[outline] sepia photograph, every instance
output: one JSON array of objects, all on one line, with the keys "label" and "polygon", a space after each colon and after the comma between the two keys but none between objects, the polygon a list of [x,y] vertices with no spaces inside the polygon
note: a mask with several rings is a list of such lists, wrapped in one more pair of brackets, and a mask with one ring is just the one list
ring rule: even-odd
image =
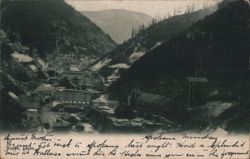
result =
[{"label": "sepia photograph", "polygon": [[[250,125],[250,0],[244,0],[0,0],[0,43],[1,48],[0,75],[0,129],[2,142],[7,142],[6,151],[0,151],[9,159],[21,154],[11,152],[14,140],[25,141],[31,133],[30,139],[49,141],[48,136],[38,137],[34,134],[63,134],[69,137],[80,136],[95,136],[119,134],[128,135],[153,134],[161,134],[158,136],[146,136],[146,144],[150,140],[165,140],[162,134],[183,134],[182,139],[202,139],[185,135],[190,133],[203,134],[217,133],[233,135],[249,135]],[[221,158],[234,157],[234,155],[249,155],[249,136],[245,142],[240,140],[231,145],[224,142],[217,147],[239,147],[248,146],[246,151],[240,153],[232,152],[222,153],[219,157],[210,151],[209,157]],[[133,155],[126,155],[130,151],[126,151],[115,157],[152,158],[164,158],[155,154],[138,155],[139,151]],[[175,154],[167,154],[165,158],[183,158],[193,156],[182,156]],[[26,137],[11,137],[11,133],[27,133]],[[41,153],[35,150],[34,154],[52,155],[52,149]],[[193,148],[198,144],[181,145],[177,143],[177,147]],[[71,139],[59,148],[64,148],[71,145],[75,139]],[[81,154],[67,154],[69,158],[85,156]],[[134,146],[138,148],[141,142],[137,142]],[[208,134],[205,139],[213,139]],[[104,140],[103,145],[107,144],[108,140]],[[93,142],[93,149],[97,143]],[[131,145],[136,140],[132,139]],[[115,146],[105,145],[110,148]]]}]

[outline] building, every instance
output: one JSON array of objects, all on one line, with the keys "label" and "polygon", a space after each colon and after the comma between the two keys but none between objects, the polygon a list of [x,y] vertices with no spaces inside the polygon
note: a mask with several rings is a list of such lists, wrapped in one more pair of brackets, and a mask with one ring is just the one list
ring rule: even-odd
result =
[{"label": "building", "polygon": [[160,95],[156,94],[148,93],[143,92],[136,98],[135,103],[137,107],[140,107],[140,109],[145,111],[158,113],[164,110],[165,111],[167,107],[167,104],[170,99],[167,97]]},{"label": "building", "polygon": [[203,77],[186,77],[186,78],[188,82],[188,104],[187,102],[188,107],[189,107],[202,104],[206,97],[208,93],[206,87],[206,85],[208,82],[207,78]]},{"label": "building", "polygon": [[49,66],[47,70],[48,78],[48,83],[52,84],[53,85],[57,85],[60,79],[59,76],[61,73],[62,72],[58,67],[54,66]]},{"label": "building", "polygon": [[28,120],[32,120],[35,119],[40,120],[40,116],[38,110],[36,109],[28,109],[22,113],[23,117]]},{"label": "building", "polygon": [[32,94],[28,96],[24,95],[20,95],[18,101],[18,102],[22,108],[27,109],[39,109],[40,104],[41,100],[41,97],[38,96],[34,94]]},{"label": "building", "polygon": [[132,90],[131,94],[128,98],[128,105],[135,108],[136,109],[141,111],[144,112],[159,114],[166,112],[171,110],[168,103],[170,102],[170,98],[162,95],[150,93],[139,91],[141,90]]},{"label": "building", "polygon": [[66,104],[79,105],[87,105],[91,104],[91,102],[94,97],[94,96],[91,92],[82,90],[75,90],[69,89],[66,89],[62,90],[58,90],[53,93],[53,97],[54,101],[58,101],[58,102]]},{"label": "building", "polygon": [[71,83],[77,88],[88,88],[92,89],[101,90],[103,89],[103,80],[101,76],[97,72],[83,71],[85,72],[79,71],[64,71],[61,75],[61,79],[66,79]]},{"label": "building", "polygon": [[58,77],[59,76],[59,72],[57,67],[53,66],[49,66],[47,70],[48,75],[51,77]]},{"label": "building", "polygon": [[62,71],[61,78],[61,79],[66,78],[70,81],[75,79],[82,80],[83,80],[85,75],[84,76],[84,72],[78,71],[64,71],[63,73]]},{"label": "building", "polygon": [[53,129],[56,131],[63,130],[67,130],[71,128],[71,123],[62,119],[56,119],[56,121],[57,122],[53,123]]},{"label": "building", "polygon": [[41,95],[50,95],[53,90],[54,92],[55,88],[56,87],[51,86],[53,85],[43,83],[39,85],[35,90],[35,92],[39,93]]}]

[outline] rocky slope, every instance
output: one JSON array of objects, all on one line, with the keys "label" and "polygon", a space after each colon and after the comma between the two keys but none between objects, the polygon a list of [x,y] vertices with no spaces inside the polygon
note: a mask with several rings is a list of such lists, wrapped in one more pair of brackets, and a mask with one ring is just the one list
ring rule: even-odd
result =
[{"label": "rocky slope", "polygon": [[[15,1],[3,0],[1,3],[1,21],[0,38],[1,46],[0,88],[1,92],[0,105],[0,127],[6,129],[12,129],[17,130],[21,126],[21,114],[23,109],[20,105],[20,98],[23,97],[26,103],[30,98],[33,103],[39,104],[39,95],[34,92],[38,85],[47,82],[48,76],[46,72],[49,65],[61,67],[63,69],[73,63],[79,62],[83,66],[88,65],[90,61],[98,58],[108,52],[116,46],[115,42],[99,28],[87,18],[80,13],[76,11],[62,0],[24,1]],[[80,61],[81,57],[85,59]]]},{"label": "rocky slope", "polygon": [[1,14],[1,28],[10,36],[10,40],[19,39],[25,45],[32,49],[36,49],[40,56],[45,56],[56,51],[62,53],[67,54],[72,51],[76,54],[98,56],[107,52],[114,48],[115,44],[111,38],[107,35],[87,18],[75,10],[62,0],[28,1],[12,1],[4,0],[1,3],[2,16]]},{"label": "rocky slope", "polygon": [[[249,87],[250,79],[249,61],[250,51],[249,42],[250,44],[250,7],[248,2],[242,0],[239,0],[228,3],[222,3],[218,11],[202,20],[197,22],[193,26],[162,44],[148,53],[132,65],[111,88],[112,95],[116,98],[125,100],[130,91],[135,88],[143,89],[143,91],[150,92],[167,96],[171,98],[170,103],[175,110],[184,111],[187,105],[188,87],[188,83],[186,77],[190,76],[197,77],[203,77],[207,78],[209,82],[205,87],[208,95],[199,102],[192,104],[195,106],[200,106],[205,104],[206,102],[219,100],[220,101],[234,102],[238,103],[237,109],[244,112],[248,110],[247,105],[250,103],[248,95],[250,91]],[[243,118],[247,121],[247,116],[240,116],[236,113],[229,117],[225,117],[229,120]],[[240,122],[240,120],[233,120],[232,123]],[[194,97],[198,97],[201,94],[193,94]],[[244,129],[248,128],[246,123]]]}]

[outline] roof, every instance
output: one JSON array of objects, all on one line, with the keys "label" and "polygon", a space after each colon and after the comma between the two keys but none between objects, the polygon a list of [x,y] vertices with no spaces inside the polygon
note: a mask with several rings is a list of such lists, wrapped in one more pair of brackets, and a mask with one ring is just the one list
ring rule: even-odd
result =
[{"label": "roof", "polygon": [[39,113],[38,113],[36,108],[36,111],[31,109],[33,111],[27,110],[21,113],[23,114],[27,114],[37,116],[39,116]]},{"label": "roof", "polygon": [[79,71],[66,71],[62,72],[62,74],[85,74],[85,72]]},{"label": "roof", "polygon": [[10,91],[9,90],[8,94],[11,98],[16,99],[18,99],[18,95],[17,97],[16,94]]},{"label": "roof", "polygon": [[67,71],[62,73],[62,78],[66,77],[70,80],[75,79],[73,78],[83,79],[84,77],[84,73],[82,72],[71,71]]},{"label": "roof", "polygon": [[195,82],[204,83],[208,82],[207,78],[203,77],[186,77],[186,79],[190,82]]},{"label": "roof", "polygon": [[158,104],[166,98],[166,97],[161,95],[149,93],[141,93],[137,99],[137,100],[142,101],[149,103],[153,103]]},{"label": "roof", "polygon": [[66,90],[62,91],[56,91],[55,93],[55,97],[65,101],[90,101],[92,97],[92,94],[87,91],[77,90]]},{"label": "roof", "polygon": [[56,71],[58,69],[54,66],[49,66],[47,70],[50,71]]},{"label": "roof", "polygon": [[34,90],[38,92],[43,92],[55,90],[53,89],[56,89],[49,84],[41,84]]},{"label": "roof", "polygon": [[90,92],[86,90],[82,90],[68,89],[64,89],[62,90],[58,90],[55,92],[62,92],[75,93],[75,92],[80,93],[89,93],[90,95]]},{"label": "roof", "polygon": [[87,89],[85,90],[91,93],[99,93],[101,92],[93,89]]},{"label": "roof", "polygon": [[67,127],[71,125],[70,123],[64,120],[60,119],[61,120],[56,120],[58,121],[54,123],[53,126],[54,127]]}]

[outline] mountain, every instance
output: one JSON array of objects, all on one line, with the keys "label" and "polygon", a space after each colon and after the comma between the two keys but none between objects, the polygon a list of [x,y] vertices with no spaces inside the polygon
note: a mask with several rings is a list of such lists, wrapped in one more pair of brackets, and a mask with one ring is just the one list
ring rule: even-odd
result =
[{"label": "mountain", "polygon": [[125,69],[129,67],[136,61],[149,52],[154,49],[158,46],[167,41],[179,33],[183,31],[191,26],[196,22],[204,18],[208,15],[216,11],[218,7],[215,5],[198,11],[192,12],[186,12],[185,14],[181,15],[174,16],[159,22],[153,22],[149,27],[145,28],[141,28],[141,30],[137,31],[133,37],[127,41],[122,44],[117,46],[117,47],[89,69],[94,70],[101,70],[102,74],[107,77],[111,76],[117,72],[117,68],[112,66],[127,66],[125,67],[119,68],[118,75]]},{"label": "mountain", "polygon": [[77,54],[88,56],[99,56],[113,49],[116,45],[114,41],[98,27],[87,18],[80,13],[76,11],[70,6],[62,0],[25,1],[12,1],[4,0],[1,3],[2,16],[1,14],[1,29],[3,29],[10,38],[10,40],[19,39],[23,44],[32,49],[36,49],[41,56],[45,56],[56,51],[63,54],[67,54],[72,51]]},{"label": "mountain", "polygon": [[[188,93],[188,81],[185,77],[204,77],[210,81],[206,84],[205,89],[209,94],[200,102],[195,103],[195,106],[201,106],[207,102],[216,100],[221,101],[235,101],[240,106],[236,108],[246,112],[250,103],[249,97],[250,87],[250,74],[249,69],[250,47],[250,6],[248,2],[242,0],[238,0],[219,6],[219,10],[194,24],[188,29],[183,31],[149,52],[136,62],[124,73],[118,81],[113,84],[110,90],[113,98],[125,100],[132,89],[136,88],[148,92],[164,95],[169,97],[169,105],[174,109],[180,112],[184,111],[187,105]],[[230,119],[242,119],[236,122],[246,121],[247,116],[241,116],[234,114]],[[198,98],[200,94],[193,94],[193,98]]]},{"label": "mountain", "polygon": [[[37,62],[27,54],[28,48],[24,46],[16,39],[15,42],[11,42],[7,35],[4,31],[0,29],[0,39],[1,49],[0,54],[1,58],[0,77],[0,130],[13,128],[17,128],[17,129],[21,127],[21,114],[24,110],[23,109],[18,102],[18,96],[26,93],[34,87],[35,83],[34,81],[38,81],[38,79],[43,80],[41,68]],[[36,68],[36,70],[32,69],[30,68]]]},{"label": "mountain", "polygon": [[146,26],[150,23],[151,23],[153,19],[149,16],[145,14],[137,12],[127,10],[115,9],[111,9],[113,10],[93,11],[86,11],[80,12],[87,17],[103,30],[106,33],[110,35],[112,39],[116,41],[117,43],[121,43],[127,40],[131,37],[133,28],[137,29],[140,25],[144,25]]},{"label": "mountain", "polygon": [[217,5],[215,5],[202,10],[197,11],[174,16],[159,22],[153,24],[147,28],[141,29],[134,37],[130,39],[126,42],[116,47],[111,53],[110,57],[112,60],[112,64],[121,63],[127,63],[127,64],[131,63],[130,58],[129,58],[132,54],[137,52],[141,52],[145,53],[150,50],[153,49],[162,43],[169,40],[177,34],[193,25],[193,23],[197,22],[197,21],[202,19],[208,15],[211,14],[217,10]]},{"label": "mountain", "polygon": [[93,60],[98,58],[108,52],[116,46],[116,43],[98,27],[87,18],[80,13],[76,11],[62,0],[23,1],[15,1],[3,0],[1,3],[1,17],[0,40],[0,61],[1,66],[0,69],[0,130],[12,129],[16,130],[25,127],[26,130],[30,125],[23,125],[22,117],[23,107],[30,103],[34,106],[41,103],[40,96],[35,90],[40,84],[47,84],[49,79],[47,72],[48,66],[55,66],[63,70],[64,68],[77,63],[82,66],[87,65]]}]

